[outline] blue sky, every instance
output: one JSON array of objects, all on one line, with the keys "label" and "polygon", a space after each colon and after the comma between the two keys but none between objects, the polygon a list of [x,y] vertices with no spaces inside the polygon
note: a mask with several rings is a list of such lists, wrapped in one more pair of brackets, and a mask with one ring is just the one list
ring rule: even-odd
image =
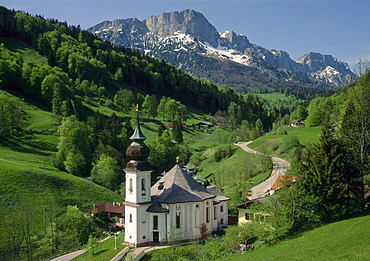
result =
[{"label": "blue sky", "polygon": [[246,35],[251,42],[269,49],[278,49],[286,51],[290,54],[291,58],[295,60],[309,52],[319,52],[325,54],[330,54],[352,66],[358,62],[360,58],[370,60],[370,0],[365,0],[0,0],[0,5],[12,9],[25,11],[31,14],[39,14],[47,18],[55,18],[61,21],[66,21],[72,25],[80,25],[84,30],[105,20],[110,20],[136,17],[141,20],[153,15],[158,15],[163,12],[181,11],[187,9],[193,9],[204,14],[208,21],[215,26],[218,31],[232,30],[240,34]]}]

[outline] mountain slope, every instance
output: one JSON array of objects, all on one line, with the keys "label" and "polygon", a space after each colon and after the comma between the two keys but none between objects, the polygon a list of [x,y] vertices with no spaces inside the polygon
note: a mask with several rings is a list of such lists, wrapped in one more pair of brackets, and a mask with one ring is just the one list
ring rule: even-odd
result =
[{"label": "mountain slope", "polygon": [[292,60],[287,52],[275,49],[269,50],[255,44],[250,43],[246,36],[231,31],[217,32],[216,28],[199,12],[190,9],[179,12],[163,13],[158,16],[152,16],[142,21],[135,18],[105,21],[88,29],[104,40],[108,40],[117,45],[121,45],[132,48],[148,55],[162,59],[200,79],[208,79],[218,84],[227,84],[237,89],[242,90],[270,87],[291,87],[300,86],[337,87],[342,77],[348,74],[353,75],[348,65],[329,55],[324,55],[317,53],[308,53],[296,61]]}]

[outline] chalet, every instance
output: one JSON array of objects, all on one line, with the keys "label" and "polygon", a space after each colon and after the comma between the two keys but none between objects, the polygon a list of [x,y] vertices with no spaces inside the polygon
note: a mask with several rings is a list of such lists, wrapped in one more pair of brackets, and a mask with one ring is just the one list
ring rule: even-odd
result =
[{"label": "chalet", "polygon": [[303,121],[298,119],[294,120],[290,123],[291,128],[292,127],[304,127],[305,125]]},{"label": "chalet", "polygon": [[130,160],[125,168],[126,178],[125,221],[125,244],[136,246],[146,245],[151,243],[158,244],[167,243],[175,239],[178,241],[185,241],[197,239],[201,238],[201,228],[206,227],[206,232],[210,233],[224,226],[228,226],[228,198],[224,196],[216,189],[212,188],[208,189],[199,184],[193,177],[177,164],[151,187],[151,167],[146,160],[150,153],[149,148],[144,144],[145,137],[140,129],[138,120],[134,132],[130,139],[133,141],[126,151],[126,154]]},{"label": "chalet", "polygon": [[214,129],[214,124],[211,124],[213,123],[203,121],[203,122],[194,123],[193,126],[196,129]]}]

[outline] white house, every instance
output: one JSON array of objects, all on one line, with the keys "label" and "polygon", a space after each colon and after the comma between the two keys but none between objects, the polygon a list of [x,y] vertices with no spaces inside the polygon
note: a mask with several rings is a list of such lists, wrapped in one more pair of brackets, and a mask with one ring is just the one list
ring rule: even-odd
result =
[{"label": "white house", "polygon": [[209,233],[227,225],[228,219],[228,198],[224,196],[215,188],[206,189],[195,180],[183,169],[176,165],[150,188],[150,179],[151,169],[146,160],[150,153],[149,149],[144,142],[145,138],[140,129],[138,121],[134,133],[130,139],[133,141],[126,151],[126,155],[131,159],[127,164],[125,171],[126,177],[125,222],[125,243],[130,245],[139,246],[153,243],[160,244],[175,241],[184,241],[200,238],[200,227],[205,224]]}]

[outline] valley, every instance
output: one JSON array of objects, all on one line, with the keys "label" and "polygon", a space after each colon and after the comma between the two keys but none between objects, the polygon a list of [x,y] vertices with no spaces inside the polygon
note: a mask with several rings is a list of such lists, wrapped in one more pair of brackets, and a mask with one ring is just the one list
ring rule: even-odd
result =
[{"label": "valley", "polygon": [[[0,255],[6,260],[41,260],[78,247],[85,247],[87,251],[76,260],[108,260],[139,237],[137,242],[166,243],[173,247],[148,254],[149,260],[224,260],[248,257],[280,259],[280,252],[298,253],[298,249],[287,250],[288,240],[301,249],[314,252],[309,246],[315,240],[315,248],[329,248],[323,259],[352,257],[359,260],[369,254],[363,235],[367,230],[370,178],[368,170],[369,162],[370,75],[367,69],[339,89],[338,82],[346,73],[353,76],[345,63],[326,55],[310,53],[293,62],[287,53],[277,50],[268,50],[249,42],[246,36],[237,35],[231,31],[218,33],[201,13],[190,10],[153,16],[143,21],[129,19],[105,22],[91,29],[95,34],[66,23],[0,7]],[[171,201],[152,201],[152,194],[160,198],[162,190],[170,193],[174,187],[192,199],[197,195],[196,201]],[[125,215],[105,211],[97,213],[96,204],[103,203],[121,206],[126,202],[129,207]],[[124,46],[98,38],[98,32],[106,32],[105,37],[110,36],[127,40]],[[113,249],[114,233],[120,230],[123,218],[127,230],[119,235],[119,249]],[[278,176],[286,176],[274,193],[266,193]],[[186,234],[193,244],[182,247],[177,245]],[[133,228],[152,228],[147,234],[134,234]],[[238,248],[240,244],[253,245],[253,251],[247,252]],[[177,54],[176,58],[160,56],[160,53]],[[343,250],[344,243],[359,247]],[[107,236],[112,236],[104,243],[96,243]],[[192,58],[186,62],[179,59],[188,55]],[[112,32],[103,28],[118,25]],[[164,178],[170,172],[173,183]],[[339,229],[342,233],[336,238],[331,238]],[[126,152],[129,145],[135,153]],[[175,18],[181,18],[184,23],[177,23]],[[301,251],[299,259],[308,253]],[[191,178],[186,171],[195,173]],[[190,64],[194,71],[185,68]],[[319,69],[321,75],[313,75]],[[165,226],[171,220],[173,226]],[[328,238],[325,246],[322,238]]]}]

